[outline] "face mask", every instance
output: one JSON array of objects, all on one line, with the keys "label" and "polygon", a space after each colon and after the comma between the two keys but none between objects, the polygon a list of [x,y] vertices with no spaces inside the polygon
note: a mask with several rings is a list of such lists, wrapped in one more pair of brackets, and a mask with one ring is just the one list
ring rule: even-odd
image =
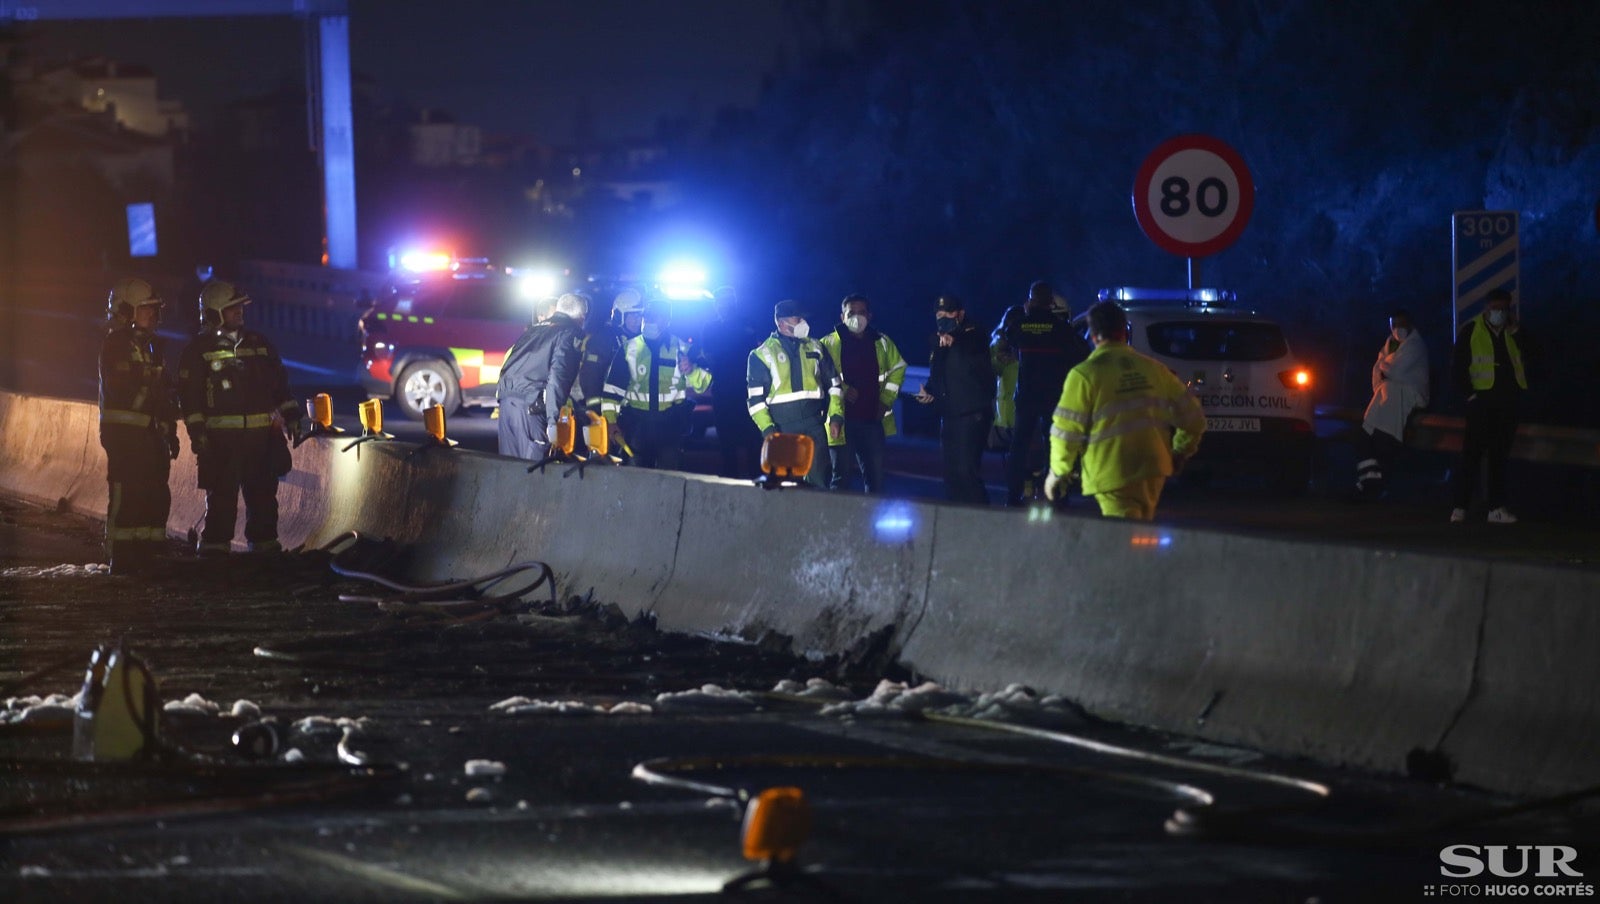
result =
[{"label": "face mask", "polygon": [[865,316],[861,315],[852,315],[844,319],[845,324],[850,331],[854,333],[859,333],[863,332],[867,324],[867,320]]},{"label": "face mask", "polygon": [[1403,327],[1395,327],[1392,331],[1393,336],[1396,341],[1402,342],[1412,333],[1411,329]]},{"label": "face mask", "polygon": [[1506,322],[1507,318],[1505,310],[1489,310],[1486,315],[1487,322],[1492,326],[1497,328],[1502,327]]},{"label": "face mask", "polygon": [[953,318],[938,318],[936,322],[936,329],[939,334],[948,334],[953,333],[957,330],[958,322]]},{"label": "face mask", "polygon": [[659,339],[662,331],[660,326],[655,324],[648,324],[643,326],[642,331],[643,337],[648,341],[653,342]]},{"label": "face mask", "polygon": [[809,325],[807,321],[801,320],[793,326],[792,333],[793,337],[797,339],[805,339],[809,337]]}]

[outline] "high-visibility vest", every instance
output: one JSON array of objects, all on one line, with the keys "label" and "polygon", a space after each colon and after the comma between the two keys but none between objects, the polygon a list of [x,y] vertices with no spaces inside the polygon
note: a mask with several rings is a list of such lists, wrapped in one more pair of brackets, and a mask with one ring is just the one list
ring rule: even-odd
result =
[{"label": "high-visibility vest", "polygon": [[[882,420],[885,437],[897,433],[893,407],[898,398],[907,365],[897,347],[888,336],[880,332],[874,342],[874,348],[878,371],[877,386],[880,403],[884,411]],[[835,329],[820,338],[819,342],[828,353],[842,384],[843,373],[842,358],[842,337]],[[830,446],[842,446],[845,442],[842,431],[838,439],[830,439]]]},{"label": "high-visibility vest", "polygon": [[[641,335],[628,341],[614,361],[605,385],[601,403],[601,413],[613,423],[622,407],[645,411],[665,411],[688,400],[690,391],[705,392],[713,380],[710,372],[697,366],[685,375],[678,370],[679,357],[687,355],[687,346],[675,337],[667,336],[651,344]],[[656,391],[653,399],[651,394],[652,366],[655,370]]]},{"label": "high-visibility vest", "polygon": [[840,382],[830,357],[817,340],[808,338],[798,341],[797,349],[802,358],[800,369],[801,385],[792,384],[789,353],[782,344],[779,335],[775,333],[749,354],[747,372],[747,409],[755,423],[764,432],[775,425],[774,410],[786,419],[792,414],[797,418],[811,416],[827,420],[843,418],[842,392]]},{"label": "high-visibility vest", "polygon": [[[1481,313],[1468,321],[1464,328],[1471,325],[1472,329],[1469,339],[1470,354],[1469,375],[1472,388],[1479,391],[1491,389],[1494,384],[1495,375],[1494,342],[1489,328],[1484,322]],[[1526,389],[1527,385],[1520,349],[1512,333],[1502,332],[1503,337],[1516,381],[1520,388]]]},{"label": "high-visibility vest", "polygon": [[1064,477],[1081,461],[1082,492],[1089,495],[1109,491],[1150,477],[1167,476],[1173,472],[1171,454],[1192,454],[1205,430],[1205,414],[1194,396],[1165,365],[1122,344],[1104,344],[1069,372],[1052,419],[1050,471]]}]

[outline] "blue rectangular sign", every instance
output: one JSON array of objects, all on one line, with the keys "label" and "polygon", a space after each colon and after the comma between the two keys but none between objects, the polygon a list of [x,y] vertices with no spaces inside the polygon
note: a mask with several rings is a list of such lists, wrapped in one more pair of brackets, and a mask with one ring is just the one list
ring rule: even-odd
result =
[{"label": "blue rectangular sign", "polygon": [[153,204],[147,202],[126,205],[126,211],[130,257],[153,257],[157,255],[157,235]]}]

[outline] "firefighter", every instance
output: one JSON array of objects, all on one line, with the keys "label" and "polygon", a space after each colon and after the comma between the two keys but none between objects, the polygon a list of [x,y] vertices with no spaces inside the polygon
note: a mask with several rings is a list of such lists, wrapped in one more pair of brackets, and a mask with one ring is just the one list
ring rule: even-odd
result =
[{"label": "firefighter", "polygon": [[252,552],[279,552],[277,482],[293,468],[285,433],[298,439],[303,428],[302,412],[290,393],[287,372],[277,350],[265,336],[244,328],[245,306],[253,300],[228,281],[212,280],[199,295],[200,330],[180,358],[178,390],[191,445],[197,459],[200,487],[207,495],[204,529],[197,550],[203,556],[227,554],[233,538],[239,495],[243,494],[246,512],[245,537]]},{"label": "firefighter", "polygon": [[602,399],[606,381],[617,353],[628,340],[640,334],[643,303],[641,293],[629,287],[616,294],[607,319],[591,326],[586,332],[583,344],[583,353],[578,382],[580,396],[588,410],[597,415],[602,414]]},{"label": "firefighter", "polygon": [[670,315],[665,303],[651,303],[641,311],[641,334],[628,340],[615,357],[604,387],[602,412],[610,427],[614,425],[631,451],[633,463],[645,467],[681,471],[683,440],[689,430],[693,404],[692,394],[705,392],[713,382],[711,373],[692,362],[687,345],[669,332]]},{"label": "firefighter", "polygon": [[1082,492],[1097,499],[1103,516],[1151,521],[1166,478],[1177,472],[1197,448],[1207,422],[1198,401],[1166,366],[1128,347],[1126,313],[1113,302],[1099,302],[1088,311],[1087,320],[1095,351],[1068,373],[1052,419],[1049,471],[1045,481],[1045,496],[1052,501],[1062,498],[1074,472],[1081,466]]},{"label": "firefighter", "polygon": [[567,402],[577,378],[582,355],[582,325],[587,308],[586,301],[581,295],[567,293],[556,300],[551,315],[531,324],[508,352],[501,370],[497,387],[499,410],[499,454],[537,461],[545,460],[554,441],[560,410]]},{"label": "firefighter", "polygon": [[99,358],[100,441],[107,456],[109,496],[105,531],[107,556],[113,574],[134,574],[147,571],[154,565],[165,539],[170,500],[168,481],[170,462],[178,455],[177,406],[170,377],[164,370],[162,345],[155,332],[164,303],[146,280],[125,277],[112,286],[107,303],[108,329]]},{"label": "firefighter", "polygon": [[842,438],[844,414],[841,383],[833,362],[817,340],[809,338],[809,326],[797,301],[783,300],[774,307],[775,332],[749,354],[747,364],[747,409],[764,438],[776,432],[809,436],[813,442],[813,461],[805,480],[814,487],[827,488],[831,485],[831,462],[826,451],[831,441]]}]

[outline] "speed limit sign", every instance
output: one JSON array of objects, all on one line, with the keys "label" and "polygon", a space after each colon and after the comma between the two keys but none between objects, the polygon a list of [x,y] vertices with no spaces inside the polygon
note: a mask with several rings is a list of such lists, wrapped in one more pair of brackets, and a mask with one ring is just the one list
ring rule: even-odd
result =
[{"label": "speed limit sign", "polygon": [[1135,179],[1132,201],[1136,217],[1144,233],[1158,246],[1171,254],[1192,258],[1208,256],[1233,244],[1244,230],[1253,209],[1254,189],[1248,168],[1239,153],[1223,141],[1209,136],[1192,134],[1171,138],[1157,147],[1142,163]]}]

